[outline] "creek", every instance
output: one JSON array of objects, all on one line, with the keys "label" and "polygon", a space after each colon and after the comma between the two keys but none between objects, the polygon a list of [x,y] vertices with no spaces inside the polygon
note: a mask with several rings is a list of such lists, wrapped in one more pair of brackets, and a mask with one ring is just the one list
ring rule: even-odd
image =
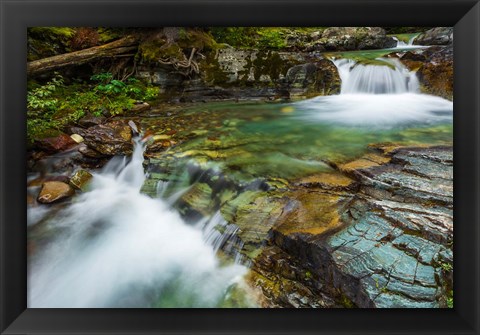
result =
[{"label": "creek", "polygon": [[[254,307],[258,305],[244,280],[249,264],[239,252],[244,246],[237,236],[238,227],[226,221],[218,210],[194,219],[180,213],[176,205],[179,199],[196,181],[185,175],[186,168],[193,166],[202,171],[210,170],[221,176],[226,176],[254,191],[265,187],[255,181],[286,182],[333,169],[328,162],[349,160],[362,155],[371,143],[397,143],[411,145],[452,145],[453,103],[442,98],[419,93],[419,85],[415,73],[408,71],[397,59],[377,58],[375,64],[362,63],[351,59],[334,59],[342,81],[341,94],[316,98],[290,103],[215,103],[192,106],[175,115],[166,116],[159,111],[134,121],[157,136],[169,137],[162,132],[165,127],[175,128],[175,136],[182,139],[179,144],[157,155],[156,159],[171,167],[166,177],[155,181],[155,192],[146,195],[142,188],[151,174],[143,169],[145,144],[137,137],[132,157],[116,157],[100,170],[96,171],[88,191],[75,197],[72,202],[49,208],[42,206],[29,208],[29,239],[36,242],[36,251],[28,258],[28,307]],[[178,120],[187,121],[180,126]]]}]

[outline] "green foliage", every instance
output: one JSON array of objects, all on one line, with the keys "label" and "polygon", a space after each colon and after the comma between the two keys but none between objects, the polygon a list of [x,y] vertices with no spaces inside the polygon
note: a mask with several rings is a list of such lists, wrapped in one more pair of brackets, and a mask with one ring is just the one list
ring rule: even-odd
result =
[{"label": "green foliage", "polygon": [[64,84],[63,78],[57,74],[52,80],[41,86],[36,87],[27,93],[27,132],[30,138],[33,137],[43,137],[43,135],[49,128],[58,128],[58,123],[56,122],[49,123],[47,120],[51,118],[54,113],[58,110],[59,104],[59,100],[54,95],[58,88]]},{"label": "green foliage", "polygon": [[48,82],[44,85],[36,88],[31,91],[27,93],[27,108],[31,111],[55,111],[59,100],[51,96],[56,91],[57,87],[62,86],[64,82],[63,78],[57,74],[52,80]]},{"label": "green foliage", "polygon": [[74,123],[88,113],[98,116],[103,115],[116,115],[121,114],[131,109],[137,100],[150,101],[158,97],[159,89],[155,87],[147,86],[142,82],[134,78],[129,78],[124,82],[113,78],[112,73],[100,73],[91,77],[92,84],[87,84],[74,83],[66,86],[63,79],[59,74],[42,86],[31,82],[27,96],[27,130],[28,138],[32,141],[36,138],[42,138],[53,130],[57,130],[69,124]]},{"label": "green foliage", "polygon": [[213,37],[219,43],[225,43],[237,48],[252,48],[278,50],[286,47],[287,45],[286,40],[289,35],[307,35],[318,31],[322,32],[326,27],[212,27],[210,30]]},{"label": "green foliage", "polygon": [[452,308],[454,307],[453,296],[453,291],[450,291],[449,296],[448,296],[446,301],[447,305],[448,308]]},{"label": "green foliage", "polygon": [[212,36],[219,43],[225,43],[235,47],[243,48],[254,47],[256,44],[255,36],[256,38],[256,33],[259,28],[253,27],[215,27],[211,29]]},{"label": "green foliage", "polygon": [[280,49],[286,47],[285,37],[285,33],[282,29],[274,28],[265,28],[258,31],[259,38],[256,45],[260,48],[269,49]]},{"label": "green foliage", "polygon": [[453,265],[449,263],[442,263],[444,262],[440,263],[440,267],[446,272],[451,272],[453,269]]}]

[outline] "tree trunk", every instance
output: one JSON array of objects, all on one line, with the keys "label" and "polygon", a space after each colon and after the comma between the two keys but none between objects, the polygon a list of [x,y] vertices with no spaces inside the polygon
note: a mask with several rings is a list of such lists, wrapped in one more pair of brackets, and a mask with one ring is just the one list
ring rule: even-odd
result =
[{"label": "tree trunk", "polygon": [[99,58],[103,58],[117,56],[130,52],[138,48],[138,39],[133,36],[128,36],[107,44],[86,49],[45,58],[27,63],[27,72],[28,76],[33,76],[68,66],[84,64]]}]

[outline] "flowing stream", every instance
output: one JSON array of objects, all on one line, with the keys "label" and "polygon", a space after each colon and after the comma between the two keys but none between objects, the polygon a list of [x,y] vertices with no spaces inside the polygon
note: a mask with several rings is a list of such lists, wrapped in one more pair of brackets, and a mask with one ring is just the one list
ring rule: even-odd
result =
[{"label": "flowing stream", "polygon": [[178,214],[162,199],[153,199],[139,192],[145,178],[143,166],[143,144],[137,139],[134,152],[129,162],[124,158],[116,158],[109,162],[100,173],[95,174],[90,191],[81,195],[67,208],[61,211],[48,221],[48,230],[55,233],[55,240],[30,261],[28,304],[30,308],[43,307],[215,307],[220,304],[229,290],[240,284],[245,268],[238,264],[220,265],[215,253],[226,241],[230,235],[220,237],[214,228],[219,222],[218,216],[193,225],[185,223]]},{"label": "flowing stream", "polygon": [[[35,232],[37,249],[29,258],[28,285],[28,307],[207,307],[232,306],[231,297],[240,291],[242,303],[232,304],[237,307],[255,306],[255,301],[249,298],[242,279],[247,270],[242,256],[233,252],[242,248],[237,226],[226,221],[218,211],[193,222],[186,222],[173,205],[192,186],[184,177],[178,186],[161,179],[156,185],[156,199],[140,193],[146,177],[143,165],[144,144],[137,138],[132,158],[114,158],[100,171],[95,173],[89,191],[76,196],[70,204],[52,209],[43,206],[28,208],[28,228]],[[341,94],[319,97],[289,104],[206,104],[184,111],[183,118],[191,117],[183,131],[189,139],[165,152],[165,157],[196,162],[236,180],[248,190],[262,188],[251,183],[260,179],[289,180],[331,170],[324,160],[353,158],[363,154],[368,144],[382,142],[444,144],[452,141],[453,102],[438,97],[419,93],[419,84],[415,73],[410,71],[398,60],[379,58],[372,64],[346,59],[334,59],[341,78]],[[154,116],[137,121],[146,129],[165,128],[165,118]],[[234,257],[219,258],[219,251]],[[177,123],[168,126],[180,128]],[[185,174],[180,168],[176,173]]]},{"label": "flowing stream", "polygon": [[338,69],[341,80],[341,95],[323,96],[297,103],[305,110],[310,110],[308,118],[328,123],[375,128],[389,128],[408,125],[435,124],[452,121],[453,103],[440,97],[420,93],[418,80],[414,71],[410,71],[397,59],[377,58],[374,65],[370,64],[363,64],[351,59],[341,59],[333,60]]}]

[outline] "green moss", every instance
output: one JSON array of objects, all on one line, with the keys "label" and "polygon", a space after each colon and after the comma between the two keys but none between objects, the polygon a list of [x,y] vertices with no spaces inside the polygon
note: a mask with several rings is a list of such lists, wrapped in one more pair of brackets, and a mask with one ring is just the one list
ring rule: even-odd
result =
[{"label": "green moss", "polygon": [[121,28],[113,28],[99,27],[97,30],[99,36],[99,40],[104,43],[107,43],[119,38],[122,37],[123,29]]},{"label": "green moss", "polygon": [[414,33],[410,33],[396,34],[392,34],[386,35],[391,37],[395,37],[400,41],[407,43],[409,42],[411,38],[418,36],[421,33],[416,32]]},{"label": "green moss", "polygon": [[227,72],[223,71],[218,61],[215,57],[215,53],[211,52],[206,55],[206,58],[199,63],[201,69],[204,76],[206,82],[212,85],[225,85],[228,81],[228,77]]},{"label": "green moss", "polygon": [[256,38],[256,33],[259,28],[255,27],[216,27],[210,28],[213,38],[219,43],[225,43],[235,47],[242,48],[250,48],[255,47],[256,43],[255,36]]},{"label": "green moss", "polygon": [[265,52],[261,51],[257,54],[257,58],[253,62],[254,70],[254,74],[255,80],[259,80],[262,75],[268,75],[271,80],[278,80],[281,73],[285,72],[284,66],[285,62],[281,59],[277,52],[270,52],[272,51]]},{"label": "green moss", "polygon": [[349,299],[345,294],[341,293],[340,296],[339,303],[346,308],[354,308],[356,307],[352,300]]},{"label": "green moss", "polygon": [[359,62],[355,64],[355,66],[361,64],[359,65],[363,65],[384,66],[391,68],[389,69],[395,70],[395,66],[393,64],[377,59],[362,59],[357,61]]},{"label": "green moss", "polygon": [[184,28],[180,30],[180,37],[177,42],[180,47],[186,49],[195,48],[198,50],[209,50],[216,49],[219,47],[218,45],[210,33],[199,29],[186,29]]},{"label": "green moss", "polygon": [[27,35],[28,47],[27,60],[31,61],[63,53],[70,51],[70,41],[75,33],[75,29],[68,27],[32,27],[27,29]]},{"label": "green moss", "polygon": [[285,48],[287,45],[286,40],[289,35],[308,35],[314,32],[322,32],[327,27],[215,27],[209,29],[217,43],[225,43],[234,47],[244,49],[278,50]]},{"label": "green moss", "polygon": [[69,40],[75,33],[75,29],[68,27],[32,27],[28,29],[28,33],[33,36],[54,39]]},{"label": "green moss", "polygon": [[285,37],[288,32],[281,28],[266,28],[264,29],[259,29],[258,33],[259,37],[257,41],[257,46],[262,49],[280,49],[286,47]]}]

